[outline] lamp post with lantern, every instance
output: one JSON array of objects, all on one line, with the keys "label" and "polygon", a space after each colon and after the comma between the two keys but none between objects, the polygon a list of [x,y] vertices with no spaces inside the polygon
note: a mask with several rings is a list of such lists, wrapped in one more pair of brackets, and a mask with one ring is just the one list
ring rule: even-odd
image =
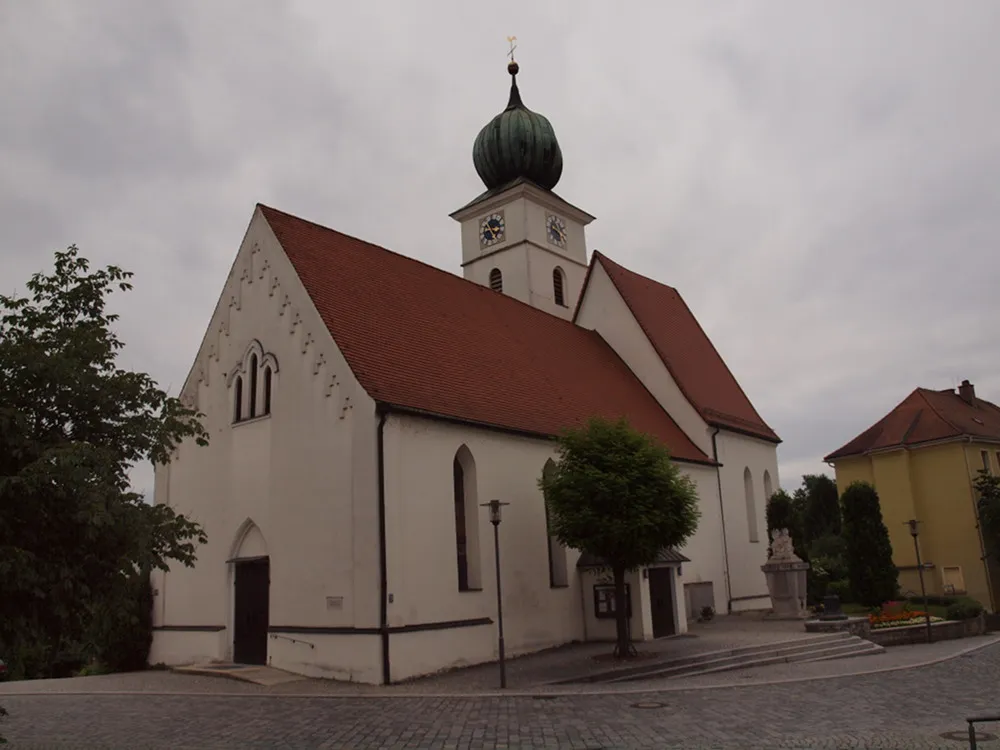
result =
[{"label": "lamp post with lantern", "polygon": [[481,505],[489,508],[489,515],[494,531],[495,564],[496,576],[497,606],[498,636],[498,646],[500,673],[500,689],[506,689],[505,648],[504,644],[500,560],[498,529],[502,519],[501,514],[501,507],[510,504],[495,499]]},{"label": "lamp post with lantern", "polygon": [[919,530],[919,521],[915,519],[910,519],[907,523],[911,535],[913,539],[921,591],[924,603],[927,642],[931,644],[932,638],[932,630],[924,578],[923,565],[921,558],[918,540]]}]

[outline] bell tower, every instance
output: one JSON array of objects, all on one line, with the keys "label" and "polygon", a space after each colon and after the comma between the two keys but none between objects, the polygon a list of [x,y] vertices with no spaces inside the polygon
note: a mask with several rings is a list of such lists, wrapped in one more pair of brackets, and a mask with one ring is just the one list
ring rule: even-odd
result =
[{"label": "bell tower", "polygon": [[562,154],[552,126],[544,116],[526,108],[522,101],[517,83],[518,64],[512,60],[507,67],[512,80],[507,107],[481,129],[473,146],[473,163],[487,190],[450,216],[461,224],[464,277],[558,316],[571,319],[585,279],[588,262],[584,228],[595,218],[551,192],[561,177],[563,165]]}]

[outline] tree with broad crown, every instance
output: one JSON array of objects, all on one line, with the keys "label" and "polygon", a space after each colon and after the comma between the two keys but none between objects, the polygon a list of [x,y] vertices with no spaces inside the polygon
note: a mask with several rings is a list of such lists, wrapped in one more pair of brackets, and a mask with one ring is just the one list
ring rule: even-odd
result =
[{"label": "tree with broad crown", "polygon": [[553,470],[538,480],[548,507],[551,533],[564,545],[594,555],[606,563],[614,577],[617,630],[615,657],[622,658],[632,652],[627,624],[625,600],[625,573],[654,562],[661,550],[682,545],[696,530],[700,514],[695,484],[673,464],[666,448],[656,440],[631,428],[624,418],[614,421],[593,417],[585,427],[566,431],[559,439],[558,459]]},{"label": "tree with broad crown", "polygon": [[852,592],[862,605],[874,607],[895,599],[898,593],[898,573],[892,559],[892,550],[888,532],[883,522],[878,495],[873,486],[865,482],[856,481],[847,488],[842,497],[843,535],[845,539],[847,569]]},{"label": "tree with broad crown", "polygon": [[802,476],[806,496],[805,503],[804,530],[806,537],[804,546],[807,547],[821,537],[840,534],[842,522],[838,493],[835,481],[828,476],[820,474]]},{"label": "tree with broad crown", "polygon": [[32,299],[0,295],[0,587],[0,653],[10,664],[12,676],[49,676],[63,673],[83,659],[94,658],[114,644],[89,643],[102,611],[127,608],[134,595],[136,578],[154,569],[166,570],[170,560],[192,566],[197,544],[207,541],[200,526],[164,505],[150,505],[129,487],[128,470],[138,461],[168,462],[175,445],[189,437],[204,445],[208,441],[198,413],[161,391],[148,375],[117,368],[116,359],[123,345],[111,328],[118,316],[106,312],[107,297],[116,290],[129,290],[131,274],[113,266],[91,272],[88,261],[73,246],[56,254],[53,275],[36,274],[26,283]]}]

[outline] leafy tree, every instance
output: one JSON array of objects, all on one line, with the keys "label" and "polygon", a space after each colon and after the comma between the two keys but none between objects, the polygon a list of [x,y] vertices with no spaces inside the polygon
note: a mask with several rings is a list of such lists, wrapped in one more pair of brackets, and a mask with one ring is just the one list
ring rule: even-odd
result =
[{"label": "leafy tree", "polygon": [[883,521],[877,492],[869,483],[857,481],[851,484],[845,491],[842,498],[843,530],[847,568],[851,591],[862,605],[875,607],[895,598],[898,592],[898,572],[892,560],[892,550],[888,532]]},{"label": "leafy tree", "polygon": [[193,565],[196,544],[206,542],[201,527],[163,505],[150,505],[129,489],[128,470],[138,461],[168,462],[175,446],[186,437],[205,445],[208,439],[197,414],[160,390],[148,375],[117,368],[116,359],[123,345],[111,327],[118,317],[106,311],[107,298],[116,290],[129,290],[131,274],[113,266],[93,272],[75,246],[56,254],[53,274],[36,273],[26,284],[32,298],[0,295],[0,651],[9,662],[13,677],[63,675],[100,649],[85,643],[101,611],[126,606],[136,597],[129,584],[140,571],[166,569],[170,560]]},{"label": "leafy tree", "polygon": [[610,421],[593,417],[585,427],[565,432],[559,439],[559,457],[554,469],[539,480],[548,508],[552,533],[565,545],[593,555],[606,562],[614,575],[617,627],[616,657],[621,658],[631,652],[625,605],[625,573],[654,562],[661,549],[682,544],[695,532],[700,514],[695,484],[672,463],[665,447],[654,439],[631,428],[626,420]]},{"label": "leafy tree", "polygon": [[803,482],[805,493],[805,508],[804,523],[807,545],[824,536],[841,534],[841,514],[837,488],[834,480],[825,475],[803,475]]},{"label": "leafy tree", "polygon": [[766,510],[766,517],[768,536],[769,541],[774,529],[787,529],[791,537],[795,554],[804,560],[808,560],[802,517],[791,496],[784,489],[779,489],[769,498]]},{"label": "leafy tree", "polygon": [[979,498],[977,503],[981,530],[987,555],[993,557],[994,561],[1000,562],[1000,478],[980,469],[974,482],[974,486]]}]

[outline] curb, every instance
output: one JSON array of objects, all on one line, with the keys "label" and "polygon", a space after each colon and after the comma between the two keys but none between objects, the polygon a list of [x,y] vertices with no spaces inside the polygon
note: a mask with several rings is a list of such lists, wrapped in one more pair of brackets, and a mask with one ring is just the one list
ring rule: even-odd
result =
[{"label": "curb", "polygon": [[414,700],[429,699],[528,698],[546,700],[577,697],[617,696],[747,688],[824,680],[828,681],[875,674],[881,674],[936,665],[986,648],[1000,644],[1000,636],[947,655],[917,663],[831,675],[797,677],[760,681],[723,683],[714,685],[680,685],[612,690],[591,690],[559,691],[545,690],[544,686],[531,690],[524,690],[405,693],[386,691],[355,693],[284,693],[177,691],[68,691],[0,692],[0,700],[20,697],[99,696],[201,697],[212,698],[302,699],[306,698],[327,700],[402,699]]}]

